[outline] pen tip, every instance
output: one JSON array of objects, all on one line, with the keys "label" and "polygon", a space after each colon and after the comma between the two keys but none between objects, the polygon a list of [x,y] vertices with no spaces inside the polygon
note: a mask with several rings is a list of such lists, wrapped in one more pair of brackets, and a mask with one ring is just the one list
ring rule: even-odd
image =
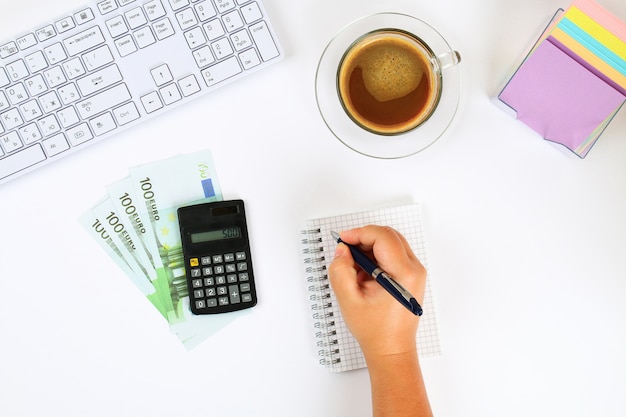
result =
[{"label": "pen tip", "polygon": [[334,239],[338,241],[340,238],[339,234],[337,232],[333,231],[330,231],[331,235]]}]

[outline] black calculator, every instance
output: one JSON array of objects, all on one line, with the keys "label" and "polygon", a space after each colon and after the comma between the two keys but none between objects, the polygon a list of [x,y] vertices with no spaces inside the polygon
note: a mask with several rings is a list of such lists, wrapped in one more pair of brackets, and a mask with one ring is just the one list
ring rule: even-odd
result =
[{"label": "black calculator", "polygon": [[195,314],[217,314],[245,309],[256,305],[257,299],[244,206],[243,200],[231,200],[186,206],[178,208],[178,215],[191,311]]}]

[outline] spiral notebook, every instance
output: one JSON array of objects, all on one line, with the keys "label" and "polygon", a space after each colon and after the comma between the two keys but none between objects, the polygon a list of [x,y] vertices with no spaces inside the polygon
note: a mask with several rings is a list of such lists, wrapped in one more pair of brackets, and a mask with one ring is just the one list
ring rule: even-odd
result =
[{"label": "spiral notebook", "polygon": [[[314,323],[314,329],[320,362],[332,372],[340,372],[367,367],[358,343],[346,326],[341,316],[337,301],[328,281],[327,269],[333,258],[336,245],[330,234],[331,230],[339,231],[369,224],[387,225],[394,228],[404,235],[416,255],[428,270],[428,260],[423,233],[420,207],[418,203],[336,216],[308,220],[301,232],[308,289]],[[439,333],[431,286],[432,276],[429,272],[426,286],[425,297],[422,305],[424,312],[421,318],[416,338],[419,356],[423,358],[441,355]]]}]

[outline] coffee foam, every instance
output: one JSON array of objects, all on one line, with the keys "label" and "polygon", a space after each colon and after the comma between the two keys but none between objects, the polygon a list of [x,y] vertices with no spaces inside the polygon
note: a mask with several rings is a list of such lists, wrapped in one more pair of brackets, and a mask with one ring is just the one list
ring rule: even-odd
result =
[{"label": "coffee foam", "polygon": [[364,48],[372,49],[366,53],[362,53],[350,66],[354,68],[359,66],[362,70],[364,85],[370,94],[381,103],[406,96],[417,88],[425,75],[420,58],[415,55],[415,47],[405,40],[397,38],[375,40]]}]

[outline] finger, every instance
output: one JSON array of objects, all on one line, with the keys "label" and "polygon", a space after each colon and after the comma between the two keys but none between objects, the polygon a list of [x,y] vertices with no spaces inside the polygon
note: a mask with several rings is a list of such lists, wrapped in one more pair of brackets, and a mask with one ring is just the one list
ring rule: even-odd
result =
[{"label": "finger", "polygon": [[376,260],[383,269],[387,268],[389,273],[401,267],[403,273],[407,273],[406,269],[414,268],[415,261],[419,262],[405,238],[393,228],[386,226],[369,225],[366,226],[342,232],[341,237],[345,242],[359,246],[363,250],[372,252]]},{"label": "finger", "polygon": [[328,269],[330,283],[337,296],[340,297],[345,294],[347,295],[357,291],[359,286],[357,277],[358,273],[358,268],[355,264],[349,249],[346,245],[339,243],[336,249],[335,256]]}]

